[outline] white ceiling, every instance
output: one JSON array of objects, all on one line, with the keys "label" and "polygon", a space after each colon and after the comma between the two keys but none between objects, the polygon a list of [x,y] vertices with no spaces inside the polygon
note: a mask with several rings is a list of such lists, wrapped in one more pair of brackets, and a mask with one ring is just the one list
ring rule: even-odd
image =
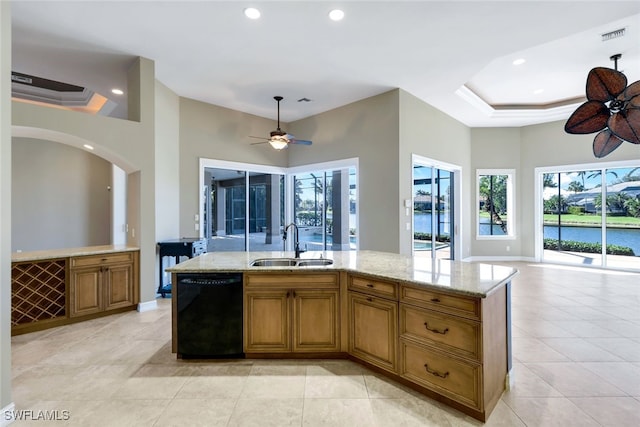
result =
[{"label": "white ceiling", "polygon": [[[274,95],[282,95],[281,120],[287,123],[399,87],[469,126],[519,126],[566,118],[584,94],[586,75],[594,66],[614,67],[610,55],[623,53],[619,66],[631,81],[640,80],[640,1],[356,1],[94,1],[44,1],[20,0],[12,2],[12,70],[87,87],[123,105],[127,103],[110,93],[111,87],[126,87],[125,71],[138,55],[154,60],[157,79],[181,96],[273,119],[276,115]],[[603,43],[601,34],[625,27],[626,36]],[[257,6],[263,14],[259,20],[248,20],[243,14],[244,7]],[[345,11],[344,21],[331,22],[327,12],[337,7]],[[552,104],[573,100],[569,107],[552,109]],[[522,66],[511,65],[515,58],[527,59]],[[305,96],[313,102],[296,102]]]}]

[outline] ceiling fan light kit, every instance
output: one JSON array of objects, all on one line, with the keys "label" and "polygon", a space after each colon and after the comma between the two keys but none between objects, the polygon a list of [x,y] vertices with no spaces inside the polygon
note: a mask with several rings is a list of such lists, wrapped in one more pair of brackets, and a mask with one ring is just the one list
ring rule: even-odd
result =
[{"label": "ceiling fan light kit", "polygon": [[281,96],[273,96],[277,103],[277,129],[270,132],[270,137],[266,138],[250,136],[252,138],[265,139],[262,142],[252,143],[252,145],[267,143],[268,142],[275,150],[281,150],[287,147],[291,144],[311,145],[313,141],[305,140],[300,140],[291,135],[286,132],[281,130],[280,125],[280,102],[284,98]]},{"label": "ceiling fan light kit", "polygon": [[565,132],[572,134],[586,134],[598,132],[593,143],[593,150],[595,157],[602,158],[609,154],[625,142],[640,144],[640,80],[627,86],[627,77],[621,72],[617,70],[617,61],[621,58],[622,54],[616,54],[609,58],[614,61],[615,69],[600,67],[593,68],[588,74],[586,86],[587,101],[578,107],[565,123]]}]

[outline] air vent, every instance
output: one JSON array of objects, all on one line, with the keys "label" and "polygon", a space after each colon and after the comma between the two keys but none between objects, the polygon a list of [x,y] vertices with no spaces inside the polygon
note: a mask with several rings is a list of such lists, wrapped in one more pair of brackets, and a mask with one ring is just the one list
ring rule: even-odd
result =
[{"label": "air vent", "polygon": [[19,83],[30,84],[34,83],[33,82],[32,78],[20,75],[12,74],[11,76],[11,80]]},{"label": "air vent", "polygon": [[613,31],[602,34],[602,42],[625,36],[626,28],[622,28]]}]

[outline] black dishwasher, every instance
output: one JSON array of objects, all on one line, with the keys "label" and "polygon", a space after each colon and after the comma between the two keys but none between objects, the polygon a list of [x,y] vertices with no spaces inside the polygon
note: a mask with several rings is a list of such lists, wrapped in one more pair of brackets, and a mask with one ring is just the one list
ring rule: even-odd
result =
[{"label": "black dishwasher", "polygon": [[187,358],[244,358],[243,347],[243,302],[242,273],[200,273],[188,274],[177,274],[177,349],[178,357]]}]

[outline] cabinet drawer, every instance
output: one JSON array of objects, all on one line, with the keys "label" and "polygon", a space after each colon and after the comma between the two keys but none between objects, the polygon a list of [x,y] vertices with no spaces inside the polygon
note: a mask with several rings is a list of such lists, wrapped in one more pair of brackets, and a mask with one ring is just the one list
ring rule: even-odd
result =
[{"label": "cabinet drawer", "polygon": [[349,289],[374,295],[376,295],[397,300],[398,296],[398,284],[394,282],[390,282],[372,279],[362,276],[358,276],[350,275],[348,285]]},{"label": "cabinet drawer", "polygon": [[274,274],[245,274],[244,285],[248,288],[262,288],[266,287],[289,288],[294,287],[298,289],[311,288],[316,289],[320,288],[325,289],[331,289],[338,288],[338,273],[304,274]]},{"label": "cabinet drawer", "polygon": [[419,289],[412,287],[402,285],[401,290],[400,301],[410,304],[443,312],[449,313],[474,319],[480,319],[480,301],[476,298],[447,294],[424,289]]},{"label": "cabinet drawer", "polygon": [[480,395],[481,373],[481,365],[463,361],[446,354],[433,351],[401,340],[400,345],[401,369],[401,375],[408,379],[468,406],[482,410],[482,403]]},{"label": "cabinet drawer", "polygon": [[118,253],[109,253],[98,255],[94,255],[71,258],[71,267],[73,268],[91,266],[96,266],[108,264],[122,263],[133,262],[133,252],[120,252]]},{"label": "cabinet drawer", "polygon": [[480,323],[478,322],[409,306],[400,304],[400,335],[429,345],[433,345],[446,351],[456,352],[461,356],[479,360],[481,348],[480,341]]}]

